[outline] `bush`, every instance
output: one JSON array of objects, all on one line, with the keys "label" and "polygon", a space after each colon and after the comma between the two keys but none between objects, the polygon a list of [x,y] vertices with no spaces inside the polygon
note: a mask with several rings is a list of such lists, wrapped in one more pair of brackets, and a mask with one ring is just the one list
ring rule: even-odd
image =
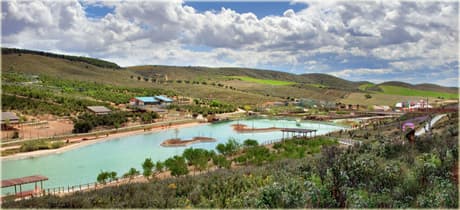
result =
[{"label": "bush", "polygon": [[15,139],[19,138],[19,132],[18,131],[14,131],[12,137],[12,139]]},{"label": "bush", "polygon": [[47,140],[36,140],[32,141],[28,141],[22,144],[20,148],[20,151],[23,152],[27,152],[39,150],[52,149],[56,149],[61,147],[64,146],[64,143],[60,141],[51,142]]}]

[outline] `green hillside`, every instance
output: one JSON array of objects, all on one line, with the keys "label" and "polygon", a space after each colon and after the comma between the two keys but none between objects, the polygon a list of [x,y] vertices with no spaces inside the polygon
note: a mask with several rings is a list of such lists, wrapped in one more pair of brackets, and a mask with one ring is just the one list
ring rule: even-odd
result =
[{"label": "green hillside", "polygon": [[296,84],[295,82],[286,81],[278,80],[261,79],[251,78],[253,77],[241,76],[231,76],[228,78],[233,78],[248,82],[252,82],[260,84],[271,85],[280,86]]},{"label": "green hillside", "polygon": [[449,93],[458,94],[458,88],[454,87],[445,87],[433,84],[420,84],[414,85],[402,82],[396,81],[391,81],[389,82],[385,82],[378,85],[379,86],[394,86],[401,87],[418,90],[427,91],[440,92]]},{"label": "green hillside", "polygon": [[330,75],[326,74],[325,74],[314,73],[310,74],[304,74],[300,75],[303,81],[309,84],[314,84],[312,85],[327,87],[336,89],[354,91],[358,90],[358,88],[360,84],[359,82],[354,82],[346,80]]},{"label": "green hillside", "polygon": [[458,99],[458,94],[430,91],[420,90],[409,88],[397,86],[383,85],[378,86],[382,89],[384,93],[389,94],[395,95],[410,96],[432,97],[435,97],[449,99]]},{"label": "green hillside", "polygon": [[362,91],[365,91],[369,89],[370,88],[374,87],[375,85],[376,84],[369,83],[365,83],[361,85],[359,85],[358,89]]}]

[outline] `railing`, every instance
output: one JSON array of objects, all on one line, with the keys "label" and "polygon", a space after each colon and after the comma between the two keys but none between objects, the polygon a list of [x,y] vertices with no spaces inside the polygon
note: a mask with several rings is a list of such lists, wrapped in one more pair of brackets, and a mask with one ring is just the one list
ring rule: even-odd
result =
[{"label": "railing", "polygon": [[268,145],[276,143],[283,141],[283,139],[274,139],[266,141],[265,141],[259,144],[262,145]]},{"label": "railing", "polygon": [[[104,184],[96,182],[89,183],[83,184],[54,187],[52,188],[47,188],[39,190],[31,190],[31,193],[27,194],[26,196],[22,196],[19,194],[13,195],[15,194],[9,194],[2,196],[3,200],[9,199],[18,200],[25,199],[31,197],[37,197],[49,195],[53,195],[60,196],[71,193],[79,192],[96,190],[106,186],[111,185],[122,183],[123,179],[115,179],[115,180],[108,182]],[[140,177],[140,175],[135,177],[134,178]]]}]

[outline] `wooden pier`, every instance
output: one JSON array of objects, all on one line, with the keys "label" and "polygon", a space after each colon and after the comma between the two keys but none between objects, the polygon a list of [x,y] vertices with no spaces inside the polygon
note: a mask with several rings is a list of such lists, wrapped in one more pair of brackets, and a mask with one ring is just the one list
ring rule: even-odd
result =
[{"label": "wooden pier", "polygon": [[282,134],[282,140],[286,139],[285,138],[285,132],[286,134],[286,138],[291,138],[295,136],[300,137],[307,137],[305,138],[311,137],[315,137],[316,135],[317,130],[313,129],[309,129],[293,128],[283,128],[282,130],[281,128]]}]

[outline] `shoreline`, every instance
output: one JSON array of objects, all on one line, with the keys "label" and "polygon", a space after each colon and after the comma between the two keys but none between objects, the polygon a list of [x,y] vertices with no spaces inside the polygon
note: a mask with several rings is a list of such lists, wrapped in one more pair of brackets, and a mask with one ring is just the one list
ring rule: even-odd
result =
[{"label": "shoreline", "polygon": [[[142,134],[146,134],[159,132],[164,130],[180,128],[192,127],[200,125],[205,125],[210,123],[189,122],[191,123],[178,124],[169,126],[165,128],[160,126],[161,127],[155,127],[149,130],[141,130],[143,129],[133,131],[123,132],[112,134],[108,136],[101,136],[96,138],[95,136],[69,139],[70,142],[74,141],[78,142],[56,149],[39,150],[35,151],[15,153],[15,154],[0,157],[0,161],[15,160],[33,158],[54,154],[58,154],[83,147],[98,143],[112,140],[117,138],[136,135]],[[81,140],[84,138],[89,138],[92,140]]]}]

